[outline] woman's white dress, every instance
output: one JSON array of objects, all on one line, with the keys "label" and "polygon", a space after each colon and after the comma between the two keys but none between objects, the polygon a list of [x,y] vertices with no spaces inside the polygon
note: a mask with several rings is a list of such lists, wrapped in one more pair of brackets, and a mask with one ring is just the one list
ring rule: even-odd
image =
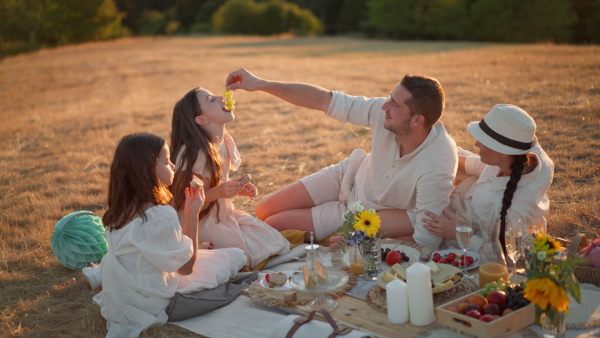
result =
[{"label": "woman's white dress", "polygon": [[167,322],[168,317],[165,311],[175,292],[185,293],[213,288],[226,282],[240,270],[247,262],[245,255],[241,250],[235,248],[218,250],[199,250],[192,274],[185,276],[179,275],[176,271],[190,259],[193,250],[191,239],[183,234],[176,212],[170,205],[153,206],[146,211],[147,221],[143,221],[142,217],[138,217],[120,229],[106,232],[109,248],[101,263],[102,291],[93,298],[100,305],[102,315],[107,321],[108,337],[138,337],[141,332],[154,325],[161,325]]},{"label": "woman's white dress", "polygon": [[[214,206],[210,213],[201,218],[198,235],[199,241],[211,241],[215,243],[216,248],[236,247],[245,251],[251,269],[272,255],[282,255],[290,252],[290,243],[280,232],[264,222],[242,211],[236,209],[229,198],[221,198],[217,200],[218,207]],[[240,166],[241,160],[238,150],[231,136],[225,132],[220,148],[222,161],[221,184],[229,181],[229,170],[235,171]],[[193,168],[194,173],[203,177],[210,176],[210,172],[206,166],[206,157],[200,152]],[[176,170],[183,170],[180,164],[183,147],[176,159]]]},{"label": "woman's white dress", "polygon": [[[467,156],[465,163],[465,171],[468,177],[460,183],[451,196],[451,203],[449,208],[452,213],[458,210],[466,211],[470,217],[473,228],[473,234],[469,250],[478,252],[483,240],[479,225],[481,221],[487,224],[496,224],[500,219],[500,213],[502,206],[502,201],[506,185],[510,178],[506,176],[498,177],[500,167],[482,164],[479,156],[459,148],[459,155]],[[518,183],[517,188],[513,196],[511,206],[507,212],[507,223],[521,219],[523,238],[526,239],[530,234],[538,232],[546,232],[546,222],[544,215],[548,212],[550,202],[546,193],[552,182],[553,177],[554,163],[537,142],[530,153],[537,158],[538,164],[532,171],[522,176]],[[458,248],[456,241],[444,239],[441,247],[449,247]]]}]

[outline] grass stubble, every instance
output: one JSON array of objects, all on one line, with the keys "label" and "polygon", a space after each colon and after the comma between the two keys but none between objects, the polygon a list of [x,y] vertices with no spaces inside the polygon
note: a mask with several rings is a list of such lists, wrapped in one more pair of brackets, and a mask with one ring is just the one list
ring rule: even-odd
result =
[{"label": "grass stubble", "polygon": [[[511,103],[521,106],[536,119],[540,143],[555,162],[555,177],[549,192],[551,207],[547,217],[550,234],[569,239],[581,231],[591,238],[600,237],[600,47],[543,44],[515,45],[468,43],[370,41],[344,38],[291,39],[287,38],[221,37],[217,38],[134,38],[64,47],[12,57],[0,62],[0,336],[72,336],[99,337],[105,334],[105,323],[81,272],[67,269],[56,260],[48,242],[55,224],[64,214],[83,209],[102,215],[106,209],[108,171],[115,146],[124,134],[145,131],[169,138],[172,106],[187,90],[199,85],[219,95],[228,73],[243,66],[264,78],[312,83],[354,95],[386,96],[407,71],[437,77],[445,88],[447,104],[442,121],[459,146],[474,151],[473,140],[466,131],[466,123],[480,119],[495,103]],[[293,106],[266,94],[236,91],[236,120],[228,125],[244,159],[238,174],[250,173],[262,197],[349,155],[354,148],[370,149],[370,129],[342,124],[313,111]],[[172,324],[150,330],[144,335],[160,337],[195,335]],[[256,201],[235,197],[236,207],[253,213]]]}]

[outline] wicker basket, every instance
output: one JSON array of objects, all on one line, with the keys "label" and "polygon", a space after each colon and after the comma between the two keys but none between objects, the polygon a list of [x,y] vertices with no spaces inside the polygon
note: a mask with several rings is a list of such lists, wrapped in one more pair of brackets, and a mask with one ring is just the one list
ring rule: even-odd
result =
[{"label": "wicker basket", "polygon": [[[600,270],[593,267],[580,265],[576,269],[574,273],[580,283],[586,283],[595,285],[600,287]],[[569,247],[568,252],[568,257],[575,258],[581,250],[588,246],[588,240],[585,234],[579,233],[573,239]]]}]

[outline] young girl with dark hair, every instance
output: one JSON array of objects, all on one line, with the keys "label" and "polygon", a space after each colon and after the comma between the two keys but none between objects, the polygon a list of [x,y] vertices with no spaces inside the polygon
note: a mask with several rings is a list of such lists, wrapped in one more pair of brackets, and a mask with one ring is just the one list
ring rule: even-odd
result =
[{"label": "young girl with dark hair", "polygon": [[483,241],[479,227],[480,221],[490,224],[495,224],[500,220],[500,240],[504,248],[504,233],[508,223],[521,220],[523,238],[534,232],[546,232],[546,221],[544,217],[549,208],[549,200],[546,193],[552,182],[554,165],[537,141],[535,121],[522,109],[514,105],[498,104],[479,122],[471,122],[468,126],[468,131],[478,141],[474,144],[479,148],[479,157],[460,148],[459,153],[459,172],[463,171],[470,176],[459,184],[452,195],[450,207],[440,216],[430,213],[425,213],[433,220],[425,219],[429,232],[446,239],[441,245],[448,247],[457,247],[454,211],[463,211],[469,216],[474,231],[469,250],[478,252]]},{"label": "young girl with dark hair", "polygon": [[149,327],[166,323],[168,318],[165,311],[176,292],[184,293],[213,288],[226,282],[246,264],[246,257],[242,251],[234,248],[215,250],[210,250],[211,242],[198,242],[198,215],[206,197],[201,187],[197,189],[189,185],[184,188],[182,206],[183,222],[181,227],[176,211],[169,205],[171,194],[168,188],[172,183],[174,175],[174,166],[169,157],[169,148],[163,139],[155,135],[142,133],[124,136],[118,146],[111,166],[108,199],[108,209],[103,217],[109,249],[101,263],[102,291],[93,298],[101,307],[102,316],[107,320],[108,337],[136,337]]},{"label": "young girl with dark hair", "polygon": [[234,120],[233,112],[226,109],[222,96],[216,96],[204,88],[195,88],[188,92],[176,104],[173,112],[171,138],[172,158],[176,166],[175,178],[172,187],[175,209],[182,213],[184,189],[194,175],[203,180],[206,190],[206,203],[200,214],[199,238],[214,242],[217,248],[237,247],[245,251],[250,269],[260,268],[270,256],[288,253],[290,249],[290,243],[281,233],[267,224],[242,211],[236,210],[230,199],[236,195],[254,198],[257,194],[256,187],[251,183],[240,182],[240,178],[229,180],[229,170],[237,170],[242,160],[233,139],[225,130],[225,124]]}]

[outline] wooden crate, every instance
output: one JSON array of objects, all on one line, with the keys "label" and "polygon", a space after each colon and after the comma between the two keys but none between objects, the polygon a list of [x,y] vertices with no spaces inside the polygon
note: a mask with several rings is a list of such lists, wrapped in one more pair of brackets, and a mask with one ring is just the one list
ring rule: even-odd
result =
[{"label": "wooden crate", "polygon": [[449,302],[435,308],[435,311],[438,324],[446,328],[460,333],[477,337],[502,337],[516,331],[533,323],[535,319],[535,306],[531,304],[507,315],[490,322],[486,322],[461,314],[446,309],[450,307],[458,307],[458,305],[466,301],[469,296],[476,294],[480,294],[480,290],[463,297]]}]

